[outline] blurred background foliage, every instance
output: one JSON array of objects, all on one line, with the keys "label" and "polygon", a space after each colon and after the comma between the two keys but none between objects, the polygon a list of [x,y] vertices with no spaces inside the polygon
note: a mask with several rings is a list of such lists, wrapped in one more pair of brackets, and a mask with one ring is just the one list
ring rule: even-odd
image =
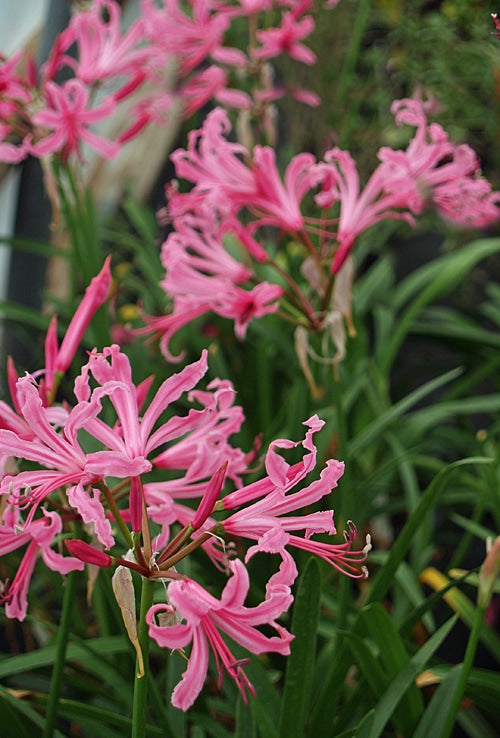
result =
[{"label": "blurred background foliage", "polygon": [[498,121],[500,110],[500,43],[492,34],[494,27],[490,14],[496,10],[495,4],[484,0],[342,0],[333,13],[323,8],[319,10],[311,45],[320,60],[315,67],[297,69],[298,82],[316,91],[322,99],[321,111],[301,108],[289,100],[282,103],[286,133],[293,150],[310,150],[319,155],[329,146],[338,145],[351,151],[366,178],[372,171],[378,149],[383,145],[404,145],[408,134],[395,126],[390,110],[391,101],[418,93],[435,96],[439,107],[438,120],[454,140],[467,143],[477,151],[482,161],[484,173],[497,188],[500,181],[500,155]]}]

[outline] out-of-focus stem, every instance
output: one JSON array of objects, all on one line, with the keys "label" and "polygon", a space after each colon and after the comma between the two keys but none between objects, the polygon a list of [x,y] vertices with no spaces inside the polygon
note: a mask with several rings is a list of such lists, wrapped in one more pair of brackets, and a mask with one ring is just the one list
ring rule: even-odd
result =
[{"label": "out-of-focus stem", "polygon": [[47,706],[45,722],[42,738],[52,738],[56,725],[61,686],[64,669],[67,644],[76,586],[76,572],[70,572],[67,576],[64,591],[62,606],[60,623],[57,631],[55,659],[52,672],[49,697]]},{"label": "out-of-focus stem", "polygon": [[141,599],[138,629],[138,640],[142,655],[144,673],[139,677],[139,664],[137,658],[134,686],[131,738],[145,738],[146,734],[148,686],[149,672],[149,630],[146,621],[146,614],[152,604],[153,600],[154,582],[142,577],[142,584]]}]

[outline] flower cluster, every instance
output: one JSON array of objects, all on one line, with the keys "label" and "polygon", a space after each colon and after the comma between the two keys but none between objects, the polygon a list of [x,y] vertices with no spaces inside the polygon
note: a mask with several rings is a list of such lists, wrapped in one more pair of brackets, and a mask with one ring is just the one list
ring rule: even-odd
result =
[{"label": "flower cluster", "polygon": [[[30,373],[18,378],[11,367],[12,409],[1,403],[0,454],[4,466],[0,484],[0,554],[24,550],[16,575],[0,587],[7,616],[23,620],[27,612],[29,584],[39,555],[48,567],[63,574],[84,568],[85,563],[137,572],[142,577],[160,582],[164,603],[154,605],[147,616],[151,637],[167,648],[183,648],[192,641],[192,650],[187,669],[173,695],[173,704],[185,710],[193,703],[203,684],[208,662],[208,644],[213,648],[220,673],[227,671],[236,681],[244,696],[254,690],[221,635],[222,631],[252,652],[288,653],[292,635],[276,621],[292,604],[291,588],[297,573],[290,549],[297,548],[316,554],[350,577],[362,578],[368,549],[354,550],[355,529],[352,523],[344,543],[327,543],[313,539],[314,534],[336,534],[332,510],[310,511],[335,488],[343,472],[343,463],[330,459],[317,480],[306,483],[306,477],[317,468],[315,435],[324,424],[315,415],[305,423],[307,429],[303,441],[276,440],[265,454],[265,474],[255,482],[244,483],[257,451],[246,454],[231,442],[243,423],[242,408],[234,404],[235,392],[229,381],[213,380],[205,390],[196,388],[208,370],[207,353],[163,381],[153,393],[153,377],[135,386],[129,360],[116,344],[90,353],[74,382],[74,402],[53,405],[58,376],[68,367],[85,326],[106,296],[110,284],[108,261],[88,289],[60,348],[56,349],[52,323],[47,341],[47,369],[39,383]],[[199,548],[208,563],[230,576],[219,599],[182,572],[182,560]],[[267,583],[264,601],[252,607],[245,604],[250,583],[246,564],[255,554],[278,554],[282,563]],[[243,563],[229,542],[234,538],[251,541]],[[289,465],[282,454],[293,447],[303,448],[302,460]],[[186,394],[191,407],[184,415],[173,412]],[[258,627],[265,625],[274,629],[275,635],[265,635]],[[69,555],[63,555],[63,539]]]},{"label": "flower cluster", "polygon": [[[332,314],[342,302],[341,314],[349,317],[348,288],[334,280],[343,268],[359,236],[376,223],[389,219],[402,219],[413,226],[425,207],[433,207],[446,219],[457,226],[483,227],[498,220],[500,196],[480,174],[478,157],[468,145],[453,143],[440,125],[427,121],[426,104],[416,98],[396,101],[391,108],[397,124],[416,128],[406,150],[379,149],[379,164],[362,189],[356,165],[349,152],[335,147],[325,153],[322,162],[306,152],[293,157],[281,178],[272,147],[257,145],[251,150],[228,138],[232,128],[226,111],[218,107],[208,114],[201,129],[190,132],[187,149],[176,150],[171,156],[178,177],[192,184],[192,189],[181,193],[172,185],[167,186],[168,205],[163,213],[174,226],[161,251],[166,274],[161,284],[172,301],[171,313],[163,317],[148,318],[149,329],[161,334],[164,354],[172,360],[168,342],[183,325],[210,311],[233,320],[237,337],[244,338],[250,320],[291,305],[290,316],[301,314],[309,330],[322,331],[332,325]],[[307,286],[299,285],[291,273],[281,268],[280,252],[266,244],[264,226],[277,229],[282,247],[290,243],[302,245],[302,274]],[[318,210],[314,217],[307,216],[303,202],[310,193]],[[267,264],[266,281],[259,277],[259,264]],[[275,282],[267,281],[274,268]]]},{"label": "flower cluster", "polygon": [[[9,59],[0,56],[0,161],[16,163],[29,154],[41,157],[57,155],[66,160],[72,155],[82,156],[82,146],[86,145],[107,159],[116,156],[121,144],[133,138],[149,123],[164,124],[180,113],[187,118],[210,100],[242,110],[259,109],[264,120],[269,102],[284,94],[273,82],[268,60],[283,54],[307,64],[314,62],[314,55],[302,42],[314,29],[314,20],[307,12],[311,0],[290,0],[284,3],[265,2],[233,4],[213,0],[182,5],[176,0],[163,0],[159,6],[152,0],[142,0],[139,16],[124,31],[119,2],[115,0],[98,0],[74,13],[68,26],[58,37],[48,61],[43,65],[39,79],[32,59],[23,60],[21,51]],[[109,118],[124,100],[128,105],[127,125],[112,140],[96,132],[95,126]],[[254,29],[246,53],[228,45],[232,26],[246,20]],[[231,78],[248,78],[249,93],[231,86]],[[298,90],[293,94],[311,104],[319,102],[312,93]],[[279,26],[270,28],[265,25],[271,8],[275,11]]]}]

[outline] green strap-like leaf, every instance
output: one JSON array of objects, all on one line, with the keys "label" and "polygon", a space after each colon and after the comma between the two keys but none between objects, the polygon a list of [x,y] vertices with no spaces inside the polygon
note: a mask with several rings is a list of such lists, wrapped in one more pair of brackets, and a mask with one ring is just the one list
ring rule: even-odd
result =
[{"label": "green strap-like leaf", "polygon": [[[453,616],[441,626],[394,677],[390,685],[376,707],[369,738],[378,738],[400,702],[408,695],[410,690],[417,690],[415,683],[415,678],[448,635],[457,621],[457,616]],[[429,736],[439,734],[430,732]],[[406,732],[407,736],[412,734],[413,732]],[[420,705],[424,704],[421,699]]]},{"label": "green strap-like leaf", "polygon": [[450,671],[438,688],[424,714],[414,734],[413,738],[429,738],[429,736],[440,736],[448,715],[451,700],[459,680],[462,665],[457,663]]},{"label": "green strap-like leaf", "polygon": [[291,654],[287,663],[279,733],[279,738],[303,738],[304,735],[313,679],[320,598],[320,572],[316,559],[310,559],[303,572],[299,581],[295,598],[292,621],[292,628],[295,638],[291,646]]}]

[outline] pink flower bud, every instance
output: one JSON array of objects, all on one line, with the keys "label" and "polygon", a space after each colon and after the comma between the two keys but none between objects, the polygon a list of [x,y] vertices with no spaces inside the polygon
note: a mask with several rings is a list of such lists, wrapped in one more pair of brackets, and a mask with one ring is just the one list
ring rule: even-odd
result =
[{"label": "pink flower bud", "polygon": [[196,530],[204,523],[213,510],[216,502],[220,494],[224,481],[228,465],[227,460],[214,474],[207,487],[207,489],[202,499],[191,524],[193,529]]},{"label": "pink flower bud", "polygon": [[110,567],[112,562],[112,557],[102,551],[99,550],[80,540],[74,539],[65,541],[65,544],[70,554],[84,562],[106,568]]}]

